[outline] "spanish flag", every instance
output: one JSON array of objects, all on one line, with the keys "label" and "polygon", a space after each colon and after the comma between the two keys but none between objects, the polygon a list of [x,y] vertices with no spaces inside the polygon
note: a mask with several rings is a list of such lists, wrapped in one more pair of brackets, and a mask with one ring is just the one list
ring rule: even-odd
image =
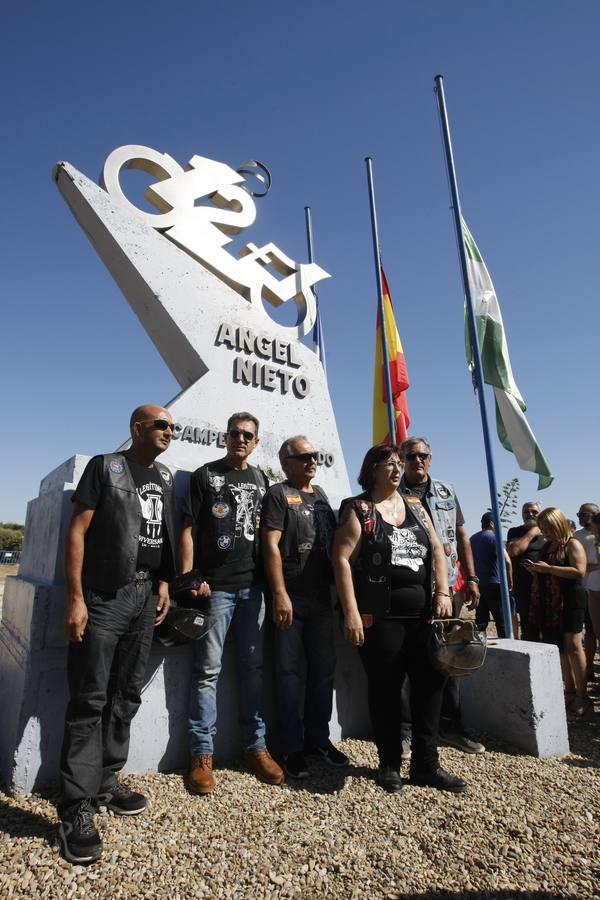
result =
[{"label": "spanish flag", "polygon": [[[405,440],[410,422],[405,392],[409,386],[408,374],[402,346],[396,325],[391,297],[384,272],[382,267],[381,272],[382,282],[385,331],[389,362],[391,389],[395,420],[395,434],[392,441],[398,444]],[[386,380],[384,371],[382,338],[381,314],[378,308],[376,337],[373,408],[373,444],[390,443],[389,420],[387,405]]]}]

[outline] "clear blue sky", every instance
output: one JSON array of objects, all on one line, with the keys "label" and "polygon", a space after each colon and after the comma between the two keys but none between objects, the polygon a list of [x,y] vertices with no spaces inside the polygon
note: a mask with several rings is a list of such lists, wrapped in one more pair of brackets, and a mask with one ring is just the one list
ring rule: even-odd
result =
[{"label": "clear blue sky", "polygon": [[[185,162],[195,153],[237,166],[250,157],[267,162],[275,179],[270,195],[260,203],[251,241],[273,240],[294,258],[306,258],[303,206],[313,207],[317,261],[334,276],[320,290],[332,398],[352,478],[370,441],[375,292],[364,156],[374,157],[382,250],[412,383],[408,396],[414,431],[429,436],[434,450],[433,474],[455,483],[472,531],[489,503],[479,417],[464,360],[461,286],[433,86],[434,75],[444,74],[464,213],[491,272],[502,307],[516,379],[527,402],[530,422],[557,478],[538,498],[573,515],[582,499],[600,500],[598,477],[599,208],[598,167],[600,136],[597,66],[600,5],[596,2],[460,2],[330,2],[199,3],[195,2],[60,3],[8,0],[3,7],[2,275],[2,391],[6,416],[0,473],[0,520],[24,520],[26,501],[37,495],[40,478],[77,451],[90,454],[114,449],[124,439],[129,412],[141,401],[168,402],[178,391],[176,383],[56,190],[50,176],[54,162],[65,159],[95,180],[109,151],[122,144],[145,144]],[[515,461],[495,442],[499,483],[519,474]],[[536,497],[537,477],[522,473],[521,501]]]}]

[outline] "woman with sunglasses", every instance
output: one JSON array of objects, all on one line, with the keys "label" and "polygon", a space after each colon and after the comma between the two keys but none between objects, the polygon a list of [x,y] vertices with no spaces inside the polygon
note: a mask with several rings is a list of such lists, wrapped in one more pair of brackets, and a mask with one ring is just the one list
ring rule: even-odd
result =
[{"label": "woman with sunglasses", "polygon": [[586,691],[586,660],[582,640],[586,603],[586,592],[583,586],[583,578],[586,572],[586,557],[584,548],[578,539],[573,538],[566,518],[559,508],[548,507],[540,512],[537,518],[537,524],[546,542],[540,551],[539,562],[525,559],[522,564],[532,576],[531,593],[529,611],[529,624],[533,634],[544,642],[557,644],[559,651],[568,711],[579,717],[583,716],[593,708]]},{"label": "woman with sunglasses", "polygon": [[452,610],[448,587],[446,560],[437,535],[417,498],[403,498],[398,492],[401,474],[399,448],[393,445],[376,445],[366,453],[358,479],[364,493],[343,502],[334,542],[333,559],[337,589],[343,611],[345,637],[358,649],[368,680],[369,709],[379,757],[378,784],[390,793],[401,791],[402,783],[399,773],[402,749],[401,720],[401,686],[406,672],[412,681],[411,706],[413,722],[410,782],[456,792],[466,791],[467,783],[440,768],[437,748],[438,730],[445,677],[430,665],[426,649],[427,620],[451,616]]}]

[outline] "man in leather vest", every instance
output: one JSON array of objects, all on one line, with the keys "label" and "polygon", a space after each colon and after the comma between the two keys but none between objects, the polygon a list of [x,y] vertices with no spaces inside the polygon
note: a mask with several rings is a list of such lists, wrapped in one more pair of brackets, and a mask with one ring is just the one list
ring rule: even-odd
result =
[{"label": "man in leather vest", "polygon": [[118,781],[116,776],[127,760],[131,722],[139,707],[154,626],[163,622],[169,607],[168,581],[174,576],[174,533],[171,471],[154,460],[170,445],[173,423],[170,413],[161,407],[145,405],[133,411],[130,422],[132,445],[126,452],[95,456],[88,464],[73,496],[74,507],[66,541],[65,572],[68,602],[64,626],[69,643],[68,674],[70,693],[61,759],[60,837],[65,857],[73,863],[89,863],[101,857],[102,845],[93,818],[100,804],[121,815],[137,815],[146,808],[146,798]]},{"label": "man in leather vest", "polygon": [[298,435],[285,440],[278,455],[287,480],[271,487],[265,497],[261,513],[263,557],[272,600],[272,618],[277,630],[275,636],[276,691],[279,733],[286,774],[293,778],[306,778],[309,773],[304,753],[313,753],[332,766],[346,766],[350,760],[329,741],[329,725],[332,709],[335,660],[333,612],[330,591],[333,576],[330,561],[330,547],[335,527],[335,516],[324,491],[312,482],[317,472],[317,453],[306,437]]},{"label": "man in leather vest", "polygon": [[213,745],[217,720],[217,684],[221,668],[225,639],[232,624],[235,635],[239,712],[244,764],[259,780],[271,784],[281,784],[285,778],[283,771],[266,749],[263,703],[263,642],[265,609],[258,553],[259,520],[262,500],[269,483],[261,470],[248,464],[248,458],[259,443],[259,422],[250,412],[232,414],[227,424],[225,457],[202,466],[191,475],[180,545],[180,561],[182,573],[198,568],[212,589],[208,610],[210,627],[205,636],[192,644],[194,656],[192,670],[189,725],[191,763],[185,782],[189,792],[204,795],[214,790]]},{"label": "man in leather vest", "polygon": [[[401,444],[400,453],[405,468],[399,487],[400,494],[418,497],[431,519],[442,544],[447,560],[450,593],[458,577],[459,561],[465,578],[464,592],[467,608],[476,608],[479,601],[479,581],[476,575],[469,537],[464,525],[464,518],[453,485],[430,478],[431,449],[427,439],[420,437],[410,437]],[[459,690],[459,678],[449,678],[446,685],[440,725],[440,738],[442,742],[468,753],[484,753],[485,747],[466,733],[461,717]],[[460,610],[454,603],[454,615],[458,615]]]}]

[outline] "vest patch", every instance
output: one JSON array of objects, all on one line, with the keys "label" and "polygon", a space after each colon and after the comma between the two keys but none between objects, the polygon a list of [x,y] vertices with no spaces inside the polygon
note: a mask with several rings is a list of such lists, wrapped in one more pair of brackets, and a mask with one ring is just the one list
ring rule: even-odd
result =
[{"label": "vest patch", "polygon": [[298,505],[302,503],[302,498],[298,495],[287,495],[286,497],[288,505]]},{"label": "vest patch", "polygon": [[232,544],[232,539],[231,535],[220,535],[217,541],[218,548],[222,550],[226,550],[230,548]]},{"label": "vest patch", "polygon": [[216,474],[217,473],[208,472],[208,481],[210,486],[217,492],[221,491],[225,484],[225,476]]},{"label": "vest patch", "polygon": [[216,501],[213,505],[211,511],[213,516],[217,518],[224,518],[228,515],[230,511],[230,507],[226,502],[222,501]]},{"label": "vest patch", "polygon": [[124,464],[122,460],[116,459],[112,459],[109,463],[109,468],[111,472],[116,475],[122,474],[124,470]]},{"label": "vest patch", "polygon": [[164,480],[167,485],[171,485],[172,479],[171,473],[167,470],[160,469],[160,474]]},{"label": "vest patch", "polygon": [[404,500],[411,504],[415,505],[419,505],[421,501],[420,500],[419,498],[412,496],[408,495],[404,495]]}]

